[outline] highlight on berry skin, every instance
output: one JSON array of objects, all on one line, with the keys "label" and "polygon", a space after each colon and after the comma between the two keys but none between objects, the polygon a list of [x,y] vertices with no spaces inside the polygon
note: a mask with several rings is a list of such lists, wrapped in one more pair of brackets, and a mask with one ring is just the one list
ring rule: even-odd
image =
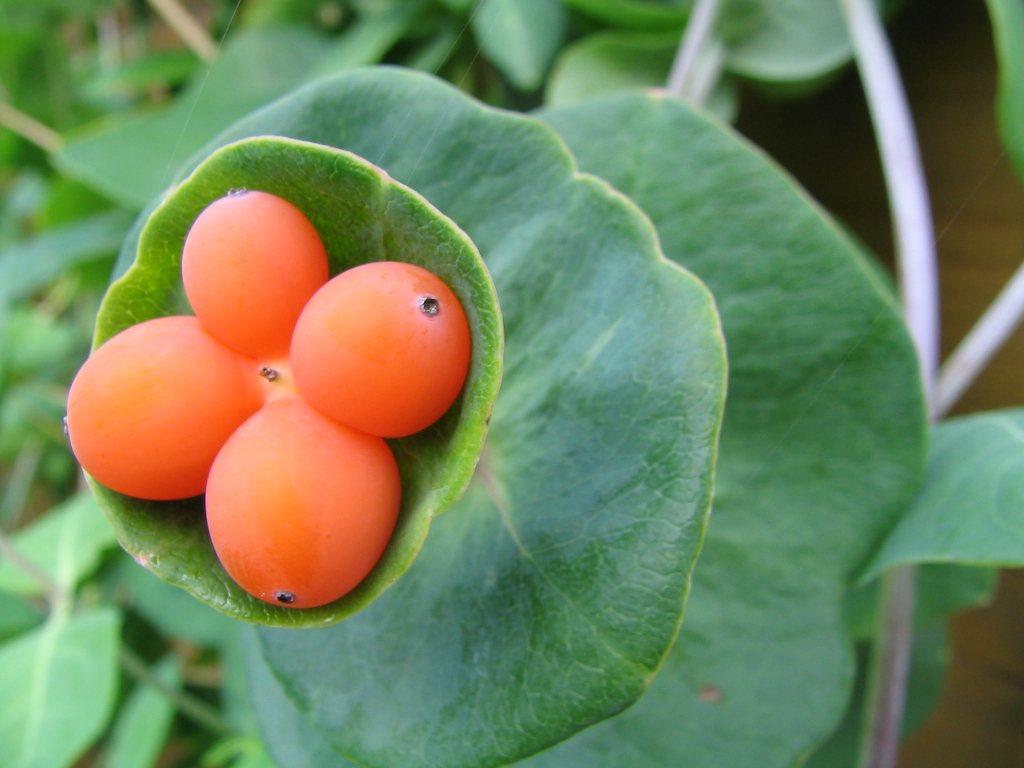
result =
[{"label": "highlight on berry skin", "polygon": [[196,317],[161,317],[135,325],[108,340],[86,361],[70,387],[66,424],[72,448],[82,467],[100,483],[124,495],[159,501],[204,495],[211,541],[225,570],[246,591],[264,602],[301,610],[333,602],[354,589],[376,565],[390,541],[401,505],[402,484],[395,458],[383,437],[402,437],[429,427],[453,405],[464,385],[472,353],[468,321],[458,298],[440,278],[423,268],[395,260],[358,265],[329,280],[326,251],[312,223],[290,203],[269,193],[238,189],[210,204],[195,220],[183,245],[182,280]]}]

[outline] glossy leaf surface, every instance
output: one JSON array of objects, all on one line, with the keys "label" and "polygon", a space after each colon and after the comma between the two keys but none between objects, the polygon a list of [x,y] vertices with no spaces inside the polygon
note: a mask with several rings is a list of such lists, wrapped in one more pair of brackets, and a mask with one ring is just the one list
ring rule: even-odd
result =
[{"label": "glossy leaf surface", "polygon": [[137,261],[109,290],[98,316],[95,346],[130,326],[153,317],[187,312],[180,277],[181,252],[188,228],[205,207],[234,188],[259,189],[289,200],[312,221],[326,247],[332,275],[369,261],[399,260],[423,266],[441,278],[457,294],[469,321],[474,350],[469,373],[460,398],[438,422],[415,435],[391,441],[402,474],[403,498],[398,525],[381,560],[359,586],[334,602],[318,608],[299,610],[264,603],[245,592],[227,576],[215,555],[206,526],[202,497],[172,502],[153,502],[127,497],[91,482],[124,548],[162,578],[183,587],[221,611],[249,621],[286,626],[322,626],[339,620],[367,605],[406,570],[421,545],[433,516],[453,503],[469,481],[480,452],[501,374],[502,331],[494,288],[477,252],[467,236],[417,194],[392,180],[365,160],[330,147],[275,137],[264,137],[231,144],[208,157],[149,217],[139,239]]},{"label": "glossy leaf surface", "polygon": [[853,655],[842,616],[846,587],[917,489],[923,469],[926,425],[915,355],[889,290],[840,229],[775,165],[729,130],[674,100],[635,94],[543,113],[566,140],[583,168],[601,175],[636,201],[654,221],[666,254],[697,273],[712,289],[721,313],[730,356],[730,381],[712,517],[682,632],[662,671],[637,706],[527,764],[538,768],[552,766],[659,768],[664,765],[790,767],[834,729],[847,702]]},{"label": "glossy leaf surface", "polygon": [[366,610],[333,628],[303,632],[259,630],[267,659],[303,716],[340,752],[363,764],[378,766],[485,766],[512,762],[624,708],[643,692],[677,630],[709,503],[716,437],[724,392],[724,351],[711,297],[696,279],[660,256],[651,226],[629,202],[592,177],[580,177],[555,134],[534,119],[489,110],[430,78],[391,70],[366,71],[306,89],[245,120],[220,140],[270,132],[343,146],[383,167],[391,176],[413,186],[458,223],[476,242],[495,280],[506,326],[505,377],[476,479],[460,502],[438,520],[410,571]]}]

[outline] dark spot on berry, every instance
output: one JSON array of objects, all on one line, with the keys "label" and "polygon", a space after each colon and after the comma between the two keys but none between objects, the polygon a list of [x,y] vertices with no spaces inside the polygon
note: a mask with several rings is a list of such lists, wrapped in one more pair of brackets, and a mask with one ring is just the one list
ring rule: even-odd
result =
[{"label": "dark spot on berry", "polygon": [[286,605],[293,603],[297,597],[293,593],[286,591],[278,591],[274,593],[274,598],[279,602]]},{"label": "dark spot on berry", "polygon": [[249,191],[244,187],[242,188],[233,188],[228,191],[227,194],[228,197],[240,197],[245,195]]},{"label": "dark spot on berry", "polygon": [[269,381],[274,381],[278,378],[279,374],[276,370],[272,368],[267,366],[262,366],[259,370],[258,374]]},{"label": "dark spot on berry", "polygon": [[439,312],[440,308],[440,302],[435,297],[429,296],[425,296],[420,299],[419,306],[420,310],[426,315],[430,317],[436,316]]}]

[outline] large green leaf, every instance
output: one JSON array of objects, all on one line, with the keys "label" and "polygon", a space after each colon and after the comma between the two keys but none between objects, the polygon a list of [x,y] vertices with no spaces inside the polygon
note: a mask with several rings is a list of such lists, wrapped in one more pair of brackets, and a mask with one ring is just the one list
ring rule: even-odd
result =
[{"label": "large green leaf", "polygon": [[948,562],[995,566],[1024,566],[1024,409],[1009,409],[946,420],[936,427],[925,485],[914,504],[886,540],[864,575],[870,577],[898,564],[922,562]]},{"label": "large green leaf", "polygon": [[259,630],[267,659],[301,712],[337,750],[368,766],[485,766],[512,762],[624,708],[644,691],[677,631],[709,501],[724,382],[723,345],[710,295],[690,274],[661,258],[651,226],[627,200],[594,178],[577,175],[571,158],[549,128],[532,119],[487,109],[428,76],[378,69],[312,86],[250,117],[219,140],[269,132],[341,146],[367,158],[415,188],[458,223],[476,242],[495,280],[506,324],[506,372],[481,465],[465,497],[436,523],[410,572],[367,609],[333,628],[305,631]]},{"label": "large green leaf", "polygon": [[[73,589],[80,579],[95,570],[104,551],[116,544],[113,534],[91,494],[83,493],[64,503],[12,537],[12,542],[21,555],[30,561],[53,581],[68,590]],[[37,595],[42,593],[42,587],[32,575],[24,571],[14,562],[4,559],[0,563],[0,590],[16,594]]]},{"label": "large green leaf", "polygon": [[259,189],[289,200],[313,222],[327,249],[331,275],[368,261],[399,260],[425,267],[443,279],[459,297],[468,317],[474,346],[470,370],[460,398],[438,422],[415,435],[390,441],[402,474],[403,495],[398,524],[383,557],[357,588],[327,606],[298,610],[266,603],[245,592],[227,575],[216,556],[206,527],[202,497],[172,502],[153,502],[130,498],[91,482],[124,548],[149,569],[229,615],[256,622],[286,626],[321,626],[340,620],[369,604],[407,569],[423,541],[433,516],[452,504],[470,480],[480,452],[501,375],[502,333],[494,287],[477,251],[466,235],[421,197],[357,156],[326,146],[276,137],[261,137],[230,144],[211,155],[165,198],[141,231],[135,263],[109,290],[100,309],[94,342],[97,346],[127,327],[159,315],[180,314],[187,305],[181,283],[181,254],[187,231],[203,209],[233,188]]},{"label": "large green leaf", "polygon": [[653,220],[667,255],[697,273],[716,295],[729,348],[730,379],[712,519],[680,638],[648,694],[629,712],[534,760],[535,766],[660,768],[665,765],[789,767],[830,732],[843,712],[852,673],[852,651],[844,626],[843,605],[847,585],[915,492],[924,464],[926,423],[915,353],[890,292],[845,234],[774,164],[728,129],[673,99],[631,94],[544,113],[574,151],[583,169],[595,172],[632,197]]},{"label": "large green leaf", "polygon": [[112,124],[104,123],[83,130],[69,137],[58,154],[57,161],[62,167],[129,209],[138,210],[167,187],[178,167],[220,131],[245,114],[281,95],[304,80],[328,48],[326,41],[311,31],[301,28],[278,27],[270,29],[248,30],[233,36],[212,63],[170,107]]},{"label": "large green leaf", "polygon": [[111,714],[116,695],[120,615],[113,608],[100,608],[71,617],[55,614],[40,628],[0,647],[0,750],[5,768],[65,768],[73,764],[85,749],[101,734]]},{"label": "large green leaf", "polygon": [[1002,138],[1019,178],[1024,180],[1024,7],[1019,0],[987,0],[994,33],[999,63],[999,89],[997,107]]}]

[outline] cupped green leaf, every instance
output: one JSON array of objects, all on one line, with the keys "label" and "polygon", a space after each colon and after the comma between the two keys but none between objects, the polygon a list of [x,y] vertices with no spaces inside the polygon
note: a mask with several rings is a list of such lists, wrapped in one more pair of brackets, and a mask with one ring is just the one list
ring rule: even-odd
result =
[{"label": "cupped green leaf", "polygon": [[381,560],[356,589],[324,607],[296,610],[259,601],[234,583],[217,560],[206,528],[202,497],[172,502],[151,502],[124,496],[93,482],[92,487],[112,523],[122,546],[147,568],[223,612],[248,621],[281,626],[325,626],[367,606],[408,568],[424,540],[432,517],[452,504],[469,482],[481,450],[501,376],[502,328],[494,287],[474,245],[462,231],[424,199],[360,157],[332,147],[266,135],[237,142],[214,152],[158,206],[142,229],[134,264],[107,292],[97,320],[95,346],[128,327],[151,318],[188,312],[180,277],[181,254],[188,229],[204,208],[236,187],[266,191],[290,201],[313,222],[327,250],[331,275],[366,262],[393,260],[420,265],[442,278],[460,299],[469,321],[473,344],[471,367],[459,399],[437,423],[413,436],[389,441],[402,474],[403,496],[397,527]]},{"label": "cupped green leaf", "polygon": [[311,86],[255,114],[221,137],[221,142],[268,132],[340,146],[368,159],[416,189],[463,228],[478,246],[496,282],[506,328],[505,375],[481,463],[467,494],[438,521],[409,572],[367,609],[332,628],[300,632],[259,629],[265,657],[303,717],[336,750],[364,766],[495,766],[522,758],[626,707],[644,691],[677,631],[707,513],[725,381],[723,342],[710,294],[692,275],[661,257],[651,225],[630,202],[595,178],[577,174],[571,157],[550,129],[534,119],[491,110],[428,76],[381,68]]},{"label": "cupped green leaf", "polygon": [[103,731],[112,713],[117,691],[120,613],[105,606],[70,617],[60,613],[55,614],[41,627],[0,646],[0,751],[5,768],[69,768]]},{"label": "cupped green leaf", "polygon": [[541,87],[546,72],[566,33],[565,9],[558,0],[483,0],[470,19],[482,53],[500,69],[516,87],[522,90],[533,90]]},{"label": "cupped green leaf", "polygon": [[853,666],[843,609],[847,585],[910,500],[922,477],[926,421],[915,353],[890,293],[850,239],[778,167],[727,128],[674,99],[630,94],[541,114],[564,137],[584,169],[598,174],[635,200],[653,220],[666,254],[702,277],[716,296],[729,349],[730,379],[712,519],[682,632],[663,669],[637,707],[528,763],[533,766],[661,768],[666,765],[758,766],[764,768],[792,766],[836,726],[848,696]]},{"label": "cupped green leaf", "polygon": [[999,63],[999,86],[997,108],[1002,140],[1013,162],[1014,168],[1019,178],[1024,182],[1024,7],[1016,0],[987,0],[988,7],[994,33]]},{"label": "cupped green leaf", "polygon": [[950,419],[939,424],[934,431],[933,444],[925,485],[911,508],[888,537],[865,572],[865,577],[871,577],[901,563],[943,562],[1010,567],[1024,566],[1024,409],[1008,409]]}]

